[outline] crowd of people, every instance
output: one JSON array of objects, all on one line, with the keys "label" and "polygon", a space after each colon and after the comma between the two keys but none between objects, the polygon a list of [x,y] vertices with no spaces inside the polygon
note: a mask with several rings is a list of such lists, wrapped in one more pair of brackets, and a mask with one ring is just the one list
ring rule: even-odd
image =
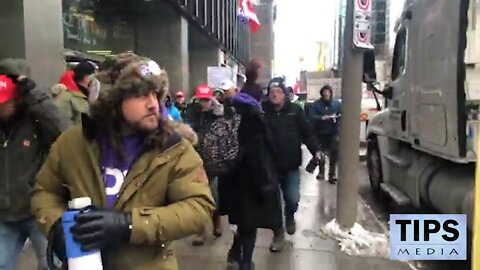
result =
[{"label": "crowd of people", "polygon": [[295,98],[283,78],[274,78],[268,83],[266,97],[262,86],[257,83],[260,64],[252,60],[246,68],[246,83],[240,88],[230,80],[226,80],[217,88],[213,89],[207,85],[198,85],[191,101],[187,103],[184,91],[170,92],[167,72],[151,59],[126,52],[113,57],[100,64],[84,61],[62,75],[58,84],[49,89],[38,86],[30,77],[27,62],[19,59],[6,59],[0,62],[0,133],[2,146],[0,150],[0,235],[0,270],[14,270],[19,253],[26,240],[30,239],[37,256],[39,270],[65,268],[67,259],[61,216],[68,208],[68,202],[74,198],[91,197],[93,207],[75,217],[75,224],[71,231],[75,240],[86,251],[101,250],[104,269],[178,269],[171,242],[193,235],[193,246],[203,246],[206,239],[208,224],[213,224],[213,236],[221,238],[225,227],[223,216],[228,216],[228,222],[238,226],[226,261],[241,270],[254,269],[253,256],[258,228],[273,230],[271,252],[281,252],[285,244],[285,233],[292,235],[296,232],[295,216],[300,200],[300,172],[302,161],[302,145],[306,145],[312,156],[306,170],[312,173],[319,166],[318,180],[324,179],[325,153],[329,156],[328,182],[336,184],[336,151],[338,143],[338,125],[341,115],[341,103],[333,98],[332,87],[326,86],[321,89],[322,98],[314,103],[307,113],[291,99]]}]

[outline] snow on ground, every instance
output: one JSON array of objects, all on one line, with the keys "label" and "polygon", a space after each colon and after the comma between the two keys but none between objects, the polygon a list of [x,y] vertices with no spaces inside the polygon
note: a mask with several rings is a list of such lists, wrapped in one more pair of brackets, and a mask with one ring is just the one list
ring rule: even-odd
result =
[{"label": "snow on ground", "polygon": [[335,219],[325,225],[322,230],[324,234],[339,241],[340,250],[352,256],[356,256],[379,257],[388,259],[390,254],[389,239],[387,235],[368,231],[364,229],[361,225],[357,223],[348,231],[342,230]]}]

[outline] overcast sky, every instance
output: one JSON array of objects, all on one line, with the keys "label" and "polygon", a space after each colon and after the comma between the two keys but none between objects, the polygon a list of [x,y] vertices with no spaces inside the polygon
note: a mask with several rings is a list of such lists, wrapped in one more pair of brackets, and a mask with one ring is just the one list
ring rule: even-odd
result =
[{"label": "overcast sky", "polygon": [[[275,27],[275,45],[276,49],[275,56],[275,68],[278,75],[286,75],[288,84],[293,84],[300,68],[299,59],[302,56],[306,57],[305,62],[305,66],[314,66],[315,59],[310,59],[316,56],[316,42],[323,41],[328,42],[331,48],[333,46],[335,17],[335,11],[338,0],[276,0],[277,6],[277,19]],[[391,0],[392,18],[391,28],[393,29],[393,18],[397,18],[403,7],[404,0]]]}]

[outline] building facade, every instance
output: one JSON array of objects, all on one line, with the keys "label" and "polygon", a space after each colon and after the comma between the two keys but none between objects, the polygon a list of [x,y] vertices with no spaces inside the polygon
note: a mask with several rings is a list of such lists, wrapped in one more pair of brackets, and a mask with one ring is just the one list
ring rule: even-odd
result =
[{"label": "building facade", "polygon": [[1,40],[0,45],[0,58],[10,57],[25,58],[32,66],[32,76],[42,84],[51,85],[57,81],[64,68],[64,50],[68,49],[101,58],[107,55],[130,51],[152,58],[168,71],[173,91],[182,90],[191,93],[194,86],[200,83],[206,83],[208,66],[229,65],[242,65],[250,59],[250,32],[247,25],[239,22],[237,16],[239,0],[152,0],[148,1],[128,0],[76,0],[46,1],[39,5],[37,0],[7,1],[0,11],[0,29],[12,34],[12,38]]},{"label": "building facade", "polygon": [[275,40],[274,27],[276,16],[276,6],[274,0],[257,0],[255,8],[256,12],[261,24],[261,27],[259,31],[251,34],[251,48],[250,53],[252,58],[259,59],[264,65],[260,72],[258,81],[261,85],[266,86],[272,77],[273,71],[273,64],[275,48],[274,45]]}]

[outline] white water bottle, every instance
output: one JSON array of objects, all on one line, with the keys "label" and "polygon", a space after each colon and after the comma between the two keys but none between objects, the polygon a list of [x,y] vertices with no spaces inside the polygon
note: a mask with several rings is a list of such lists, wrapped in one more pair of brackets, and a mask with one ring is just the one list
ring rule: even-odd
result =
[{"label": "white water bottle", "polygon": [[74,217],[79,213],[81,209],[91,206],[91,199],[88,197],[83,197],[74,199],[68,203],[69,211],[65,212],[62,218],[62,223],[64,231],[65,239],[65,244],[68,261],[68,269],[71,270],[103,270],[102,260],[100,251],[94,251],[86,252],[82,251],[81,247],[78,243],[74,241],[70,229],[75,224]]}]

